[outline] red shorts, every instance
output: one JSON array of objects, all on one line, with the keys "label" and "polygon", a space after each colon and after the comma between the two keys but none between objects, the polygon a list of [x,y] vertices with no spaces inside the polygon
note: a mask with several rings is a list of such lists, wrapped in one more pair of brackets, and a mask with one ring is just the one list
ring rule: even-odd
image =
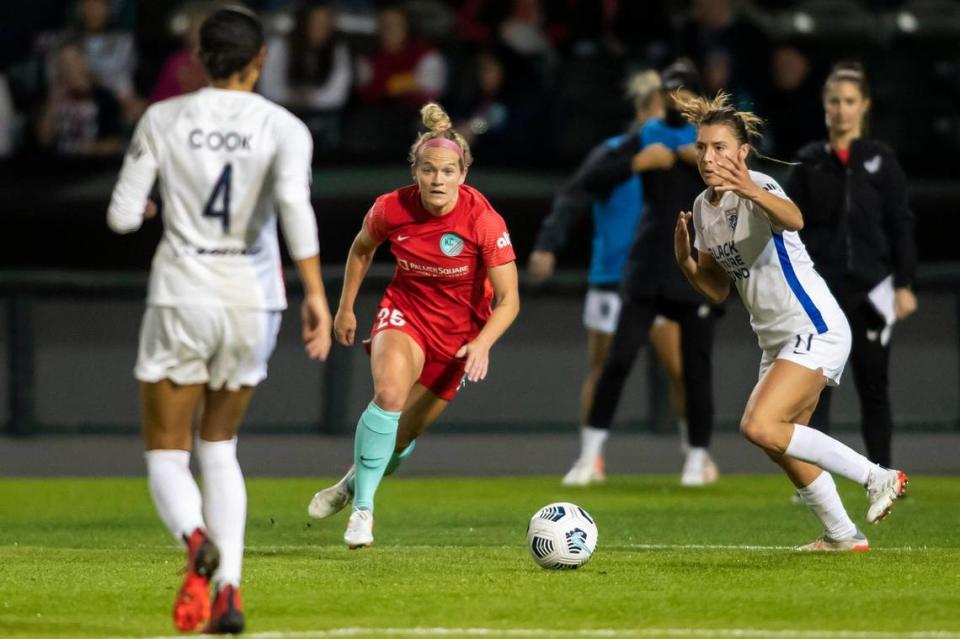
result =
[{"label": "red shorts", "polygon": [[369,339],[364,343],[369,355],[372,340],[377,334],[385,330],[396,330],[406,333],[419,345],[425,355],[424,364],[418,382],[442,399],[452,401],[464,383],[466,359],[453,359],[444,354],[437,347],[432,347],[424,332],[418,329],[401,310],[389,306],[381,305],[374,320]]}]

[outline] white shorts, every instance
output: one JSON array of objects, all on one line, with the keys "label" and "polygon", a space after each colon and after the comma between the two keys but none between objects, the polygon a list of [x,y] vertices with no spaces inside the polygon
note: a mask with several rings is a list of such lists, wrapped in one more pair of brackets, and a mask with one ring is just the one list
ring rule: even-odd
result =
[{"label": "white shorts", "polygon": [[583,318],[583,322],[586,328],[610,335],[615,333],[622,305],[622,301],[618,292],[591,288],[586,294]]},{"label": "white shorts", "polygon": [[838,386],[850,352],[852,339],[849,327],[844,321],[841,327],[822,334],[807,334],[797,335],[776,348],[763,351],[758,378],[762,378],[774,360],[781,359],[793,362],[813,370],[821,369],[823,374],[827,379],[827,386]]},{"label": "white shorts", "polygon": [[136,379],[145,382],[156,382],[166,378],[177,384],[206,384],[215,391],[224,388],[233,391],[243,386],[254,386],[267,377],[267,362],[275,347],[281,318],[280,311],[215,307],[172,307],[148,306],[144,314],[141,328],[138,356],[134,372]]}]

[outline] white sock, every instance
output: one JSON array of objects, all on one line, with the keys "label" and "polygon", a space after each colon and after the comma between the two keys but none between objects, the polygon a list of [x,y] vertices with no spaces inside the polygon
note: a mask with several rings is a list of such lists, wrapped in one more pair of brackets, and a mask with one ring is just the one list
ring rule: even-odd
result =
[{"label": "white sock", "polygon": [[237,437],[230,440],[213,442],[200,439],[197,450],[203,481],[204,509],[210,537],[220,551],[220,565],[215,576],[218,587],[229,584],[238,588],[241,574],[246,514],[247,498],[243,475],[236,456]]},{"label": "white sock", "polygon": [[597,428],[589,426],[582,426],[580,431],[581,435],[581,454],[579,458],[581,462],[594,462],[603,452],[604,445],[609,435],[609,429]]},{"label": "white sock", "polygon": [[680,450],[681,454],[687,454],[690,449],[689,443],[688,424],[686,418],[677,418],[677,426],[680,439]]},{"label": "white sock", "polygon": [[189,468],[190,452],[182,450],[163,449],[147,450],[144,455],[147,468],[149,489],[156,509],[161,519],[179,543],[184,544],[184,536],[189,536],[195,529],[204,527],[200,490]]},{"label": "white sock", "polygon": [[855,535],[857,528],[848,515],[842,503],[834,481],[830,473],[825,471],[807,486],[798,490],[804,504],[808,506],[824,527],[829,537],[833,539],[846,539]]},{"label": "white sock", "polygon": [[861,485],[866,485],[873,464],[865,457],[844,444],[821,432],[803,425],[795,424],[793,435],[785,451],[785,455],[816,465],[829,472],[844,477]]}]

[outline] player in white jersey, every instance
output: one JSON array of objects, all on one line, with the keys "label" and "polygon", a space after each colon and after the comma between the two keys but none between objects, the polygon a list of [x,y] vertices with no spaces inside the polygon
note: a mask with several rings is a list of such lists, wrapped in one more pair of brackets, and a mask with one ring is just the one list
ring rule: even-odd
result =
[{"label": "player in white jersey", "polygon": [[[721,303],[729,293],[731,280],[740,294],[763,352],[759,380],[749,399],[740,424],[745,438],[764,450],[786,472],[803,499],[824,526],[823,535],[800,550],[835,551],[867,551],[870,544],[846,513],[830,473],[838,474],[865,486],[870,504],[865,519],[876,524],[888,513],[894,501],[905,493],[908,478],[904,472],[882,468],[835,439],[806,426],[825,384],[838,384],[850,349],[850,330],[842,311],[814,267],[796,232],[804,226],[802,213],[771,177],[748,170],[746,162],[760,119],[752,113],[735,111],[722,91],[715,99],[695,98],[684,100],[683,113],[697,128],[698,169],[708,188],[695,200],[692,212],[680,212],[675,233],[675,252],[679,266],[693,286],[713,303]],[[692,217],[698,260],[691,257],[688,225]]]},{"label": "player in white jersey", "polygon": [[[304,347],[309,358],[325,360],[331,344],[331,319],[321,278],[316,221],[310,201],[311,139],[305,125],[283,109],[252,92],[264,60],[263,29],[256,17],[243,10],[224,9],[211,14],[200,29],[200,56],[212,80],[212,86],[150,107],[138,124],[109,207],[108,223],[117,233],[133,232],[157,210],[147,197],[157,176],[164,205],[164,234],[154,257],[135,373],[140,382],[149,488],[159,515],[177,539],[186,543],[188,559],[185,581],[174,602],[174,623],[182,632],[203,629],[209,633],[235,633],[243,630],[244,620],[239,588],[246,512],[246,491],[236,455],[237,433],[255,386],[266,377],[267,361],[275,345],[281,312],[286,306],[276,226],[277,216],[306,292],[302,313]],[[193,441],[193,416],[200,405],[198,458],[203,480],[203,497],[188,467]],[[217,584],[211,606],[209,580]]]}]

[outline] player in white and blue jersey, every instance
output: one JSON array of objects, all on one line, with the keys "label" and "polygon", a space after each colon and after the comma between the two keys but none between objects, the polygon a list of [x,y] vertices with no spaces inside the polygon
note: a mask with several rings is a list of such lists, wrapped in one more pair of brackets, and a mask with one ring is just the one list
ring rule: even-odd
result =
[{"label": "player in white and blue jersey", "polygon": [[[688,120],[697,127],[698,170],[708,188],[695,200],[692,212],[680,212],[675,231],[675,254],[681,269],[693,287],[715,304],[728,297],[731,281],[740,294],[763,352],[759,380],[749,399],[741,421],[741,430],[747,439],[764,450],[787,474],[804,500],[825,527],[823,535],[800,549],[820,551],[869,551],[868,540],[851,521],[842,504],[831,474],[838,474],[865,486],[870,504],[865,519],[877,524],[906,490],[907,474],[878,466],[837,440],[807,426],[825,384],[838,385],[851,346],[850,328],[836,300],[815,269],[797,233],[803,226],[803,214],[771,177],[748,170],[746,162],[760,119],[752,113],[735,111],[722,91],[715,99],[696,98],[683,100],[682,109]],[[698,260],[691,258],[688,225],[692,217]]]}]

